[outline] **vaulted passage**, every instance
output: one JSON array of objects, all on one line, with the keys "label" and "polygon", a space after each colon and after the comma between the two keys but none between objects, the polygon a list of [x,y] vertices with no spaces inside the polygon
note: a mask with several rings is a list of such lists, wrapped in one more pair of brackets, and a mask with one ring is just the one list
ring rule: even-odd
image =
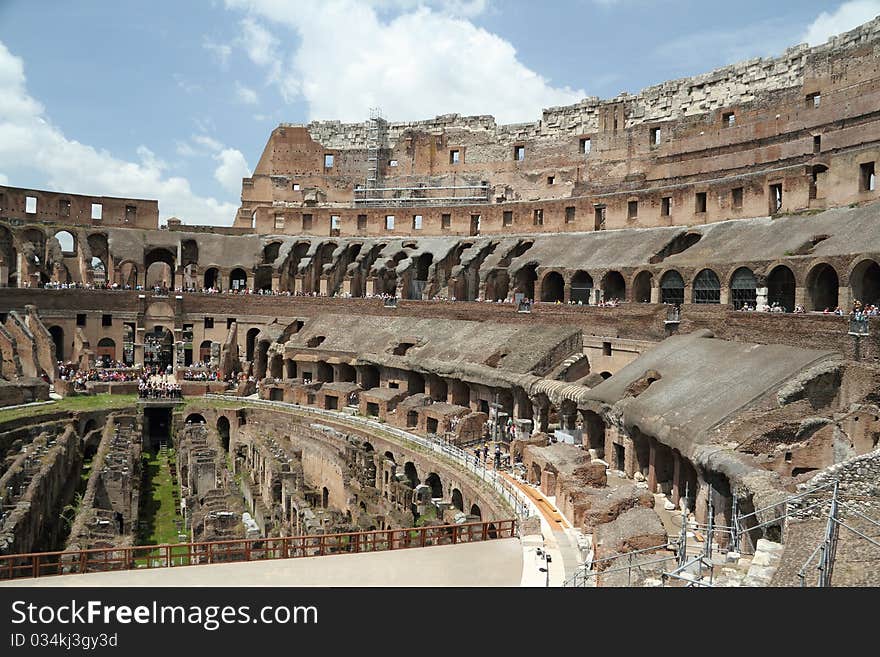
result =
[{"label": "vaulted passage", "polygon": [[785,311],[790,312],[794,309],[795,301],[795,288],[796,286],[794,274],[788,267],[781,265],[773,269],[767,279],[768,287],[768,302],[771,306],[775,303],[781,306]]},{"label": "vaulted passage", "polygon": [[807,283],[811,309],[821,311],[827,309],[833,312],[838,304],[838,297],[839,281],[836,271],[829,264],[820,264],[811,271],[807,278]]}]

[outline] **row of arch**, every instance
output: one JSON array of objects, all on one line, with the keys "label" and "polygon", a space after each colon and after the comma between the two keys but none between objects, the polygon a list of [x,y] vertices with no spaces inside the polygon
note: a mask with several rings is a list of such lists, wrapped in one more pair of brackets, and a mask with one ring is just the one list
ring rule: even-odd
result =
[{"label": "row of arch", "polygon": [[[780,264],[772,268],[763,281],[748,267],[737,268],[732,274],[728,283],[729,303],[738,309],[747,304],[755,305],[758,287],[767,287],[767,303],[776,303],[790,311],[794,309],[797,284],[796,276],[788,266]],[[840,278],[835,268],[827,262],[819,262],[809,271],[804,282],[808,309],[821,310],[828,308],[833,310],[838,304]],[[852,296],[866,304],[880,303],[880,264],[871,259],[864,259],[852,269],[849,279]],[[699,271],[691,282],[691,296],[687,301],[696,304],[721,304],[722,282],[714,270],[707,268]],[[682,304],[686,302],[686,282],[679,270],[671,269],[661,275],[659,282],[659,303]],[[565,301],[565,280],[560,272],[553,270],[543,276],[540,286],[540,300],[547,302]],[[590,303],[594,281],[587,271],[579,270],[571,276],[569,299],[574,302]],[[626,298],[626,283],[621,273],[612,270],[602,278],[602,292],[604,300]],[[632,301],[650,303],[654,277],[650,271],[640,271],[633,279]]]}]

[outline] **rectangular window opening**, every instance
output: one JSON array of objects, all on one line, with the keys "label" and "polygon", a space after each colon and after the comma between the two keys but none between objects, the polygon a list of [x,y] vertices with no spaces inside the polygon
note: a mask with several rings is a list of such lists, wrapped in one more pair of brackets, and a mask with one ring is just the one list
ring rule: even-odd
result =
[{"label": "rectangular window opening", "polygon": [[536,226],[544,226],[544,220],[543,209],[535,209],[533,213],[533,224]]},{"label": "rectangular window opening", "polygon": [[610,342],[603,342],[603,355],[606,356],[611,356],[612,354],[612,346]]},{"label": "rectangular window opening", "polygon": [[312,214],[302,214],[302,230],[311,230],[313,223],[313,218]]},{"label": "rectangular window opening", "polygon": [[636,218],[638,214],[638,200],[632,200],[628,202],[627,213],[627,217],[630,219]]},{"label": "rectangular window opening", "polygon": [[331,215],[330,220],[332,230],[339,230],[340,226],[340,222],[341,220],[339,215]]},{"label": "rectangular window opening", "polygon": [[300,191],[301,189],[301,187],[299,183],[294,183],[292,186],[292,190],[295,191]]},{"label": "rectangular window opening", "polygon": [[775,214],[781,210],[783,205],[783,196],[782,183],[770,185],[769,189],[770,201],[770,214]]},{"label": "rectangular window opening", "polygon": [[227,317],[226,324],[226,329],[230,329],[233,323],[236,323],[236,318],[232,317]]},{"label": "rectangular window opening", "polygon": [[274,221],[274,229],[284,229],[285,223],[285,217],[282,215],[276,215]]},{"label": "rectangular window opening", "polygon": [[392,167],[398,167],[398,160],[391,159],[393,160],[389,160],[389,166]]},{"label": "rectangular window opening", "polygon": [[112,315],[110,314],[103,314],[102,317],[102,327],[112,327]]},{"label": "rectangular window opening", "polygon": [[705,213],[707,210],[707,192],[697,192],[695,195],[695,213]]},{"label": "rectangular window opening", "polygon": [[80,327],[86,326],[87,317],[86,314],[77,314],[76,317],[76,325]]},{"label": "rectangular window opening", "polygon": [[595,206],[594,211],[594,230],[604,230],[606,223],[606,206],[602,205],[600,206]]},{"label": "rectangular window opening", "polygon": [[213,329],[214,327],[214,318],[212,317],[205,317],[204,320],[204,328],[207,329]]},{"label": "rectangular window opening", "polygon": [[423,222],[423,215],[414,215],[412,223],[413,230],[421,230]]},{"label": "rectangular window opening", "polygon": [[819,108],[821,101],[821,92],[815,92],[810,94],[806,95],[805,100],[805,104],[807,108]]},{"label": "rectangular window opening", "polygon": [[385,230],[394,230],[395,224],[395,217],[392,215],[386,215],[385,220]]},{"label": "rectangular window opening", "polygon": [[360,232],[367,229],[367,215],[363,214],[359,214],[357,217],[357,228]]},{"label": "rectangular window opening", "polygon": [[460,160],[460,151],[456,149],[450,151],[450,164],[458,164]]},{"label": "rectangular window opening", "polygon": [[441,215],[441,229],[451,229],[451,214],[445,213]]},{"label": "rectangular window opening", "polygon": [[332,168],[334,165],[334,155],[332,154],[325,154],[324,157],[324,167],[327,168]]},{"label": "rectangular window opening", "polygon": [[661,216],[667,217],[671,215],[671,211],[672,197],[663,197],[661,200]]},{"label": "rectangular window opening", "polygon": [[576,207],[570,206],[565,208],[565,223],[569,224],[575,222],[576,218]]},{"label": "rectangular window opening", "polygon": [[26,200],[25,211],[28,214],[35,214],[37,210],[37,201],[36,197],[26,196]]},{"label": "rectangular window opening", "polygon": [[96,203],[91,203],[91,220],[101,220],[103,211],[102,204]]},{"label": "rectangular window opening", "polygon": [[860,191],[865,192],[876,191],[875,163],[874,162],[860,163]]},{"label": "rectangular window opening", "polygon": [[514,161],[524,161],[525,157],[525,146],[514,146]]},{"label": "rectangular window opening", "polygon": [[731,204],[732,208],[736,209],[740,209],[743,207],[744,189],[743,187],[739,187],[731,189]]},{"label": "rectangular window opening", "polygon": [[59,217],[70,217],[71,201],[66,199],[60,199],[59,202]]},{"label": "rectangular window opening", "polygon": [[503,211],[503,226],[508,227],[513,225],[513,211]]},{"label": "rectangular window opening", "polygon": [[547,185],[550,186],[554,185],[555,183],[555,176],[552,175],[547,177]]},{"label": "rectangular window opening", "polygon": [[725,128],[733,127],[735,124],[735,112],[726,112],[722,114],[722,127]]},{"label": "rectangular window opening", "polygon": [[821,135],[815,135],[813,138],[813,153],[820,153],[821,149]]},{"label": "rectangular window opening", "polygon": [[658,127],[650,129],[650,143],[652,146],[656,146],[660,144],[661,138],[661,129]]},{"label": "rectangular window opening", "polygon": [[591,138],[581,138],[580,143],[580,152],[585,155],[590,153],[591,149]]},{"label": "rectangular window opening", "polygon": [[126,205],[125,210],[125,223],[131,223],[135,222],[136,218],[137,210],[136,206]]}]

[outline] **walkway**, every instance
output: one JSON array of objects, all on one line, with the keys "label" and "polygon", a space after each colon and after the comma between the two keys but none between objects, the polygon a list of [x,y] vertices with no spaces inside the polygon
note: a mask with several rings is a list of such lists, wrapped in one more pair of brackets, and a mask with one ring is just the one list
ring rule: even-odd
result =
[{"label": "walkway", "polygon": [[520,586],[523,567],[523,555],[519,540],[514,538],[489,541],[370,553],[350,554],[241,563],[231,563],[47,577],[0,582],[0,586],[27,587],[78,587],[235,586],[265,586],[378,587],[401,586],[426,587],[510,587]]}]

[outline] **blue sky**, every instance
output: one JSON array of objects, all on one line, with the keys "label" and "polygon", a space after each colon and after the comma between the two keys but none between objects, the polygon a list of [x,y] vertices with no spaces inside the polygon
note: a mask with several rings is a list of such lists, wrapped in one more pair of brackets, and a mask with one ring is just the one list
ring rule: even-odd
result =
[{"label": "blue sky", "polygon": [[493,114],[502,123],[537,120],[543,107],[572,103],[586,95],[607,97],[758,56],[772,56],[804,40],[815,44],[880,14],[880,0],[837,2],[798,0],[716,2],[712,0],[453,0],[168,0],[132,1],[0,0],[0,183],[83,193],[158,198],[163,219],[175,214],[188,223],[230,224],[238,204],[241,178],[254,168],[271,129],[279,122],[306,122],[313,119],[365,120],[370,106],[379,105],[391,120],[427,119],[442,113]]}]

